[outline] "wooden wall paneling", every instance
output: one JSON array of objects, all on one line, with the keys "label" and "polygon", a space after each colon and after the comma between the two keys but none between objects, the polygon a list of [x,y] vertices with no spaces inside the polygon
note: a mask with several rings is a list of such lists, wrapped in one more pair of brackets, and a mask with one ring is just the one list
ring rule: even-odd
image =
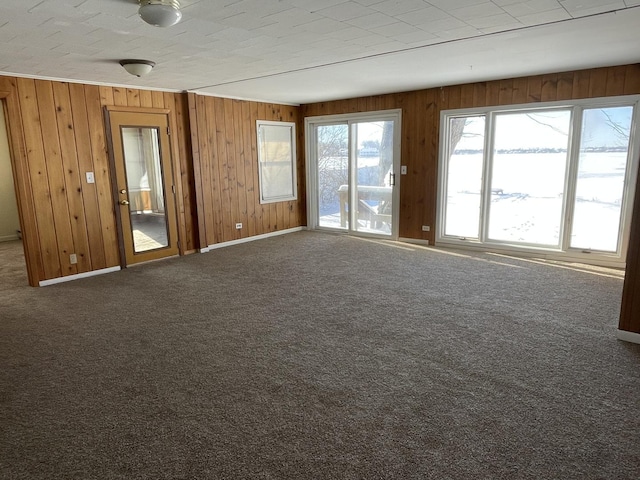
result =
[{"label": "wooden wall paneling", "polygon": [[251,125],[248,126],[250,134],[251,150],[252,174],[253,192],[252,192],[254,216],[254,229],[256,234],[264,232],[263,225],[263,209],[260,203],[259,184],[257,140],[257,131],[256,122],[260,117],[259,108],[261,104],[257,102],[251,102],[250,105],[251,113],[250,111]]},{"label": "wooden wall paneling", "polygon": [[541,97],[541,101],[544,102],[555,101],[557,98],[557,92],[558,74],[548,74],[543,76],[542,83]]},{"label": "wooden wall paneling", "polygon": [[[420,224],[417,234],[423,239],[429,240],[432,245],[434,243],[436,230],[436,212],[437,196],[439,140],[440,113],[436,108],[435,99],[435,93],[432,89],[425,92],[425,102],[426,102],[421,121],[423,125],[421,129],[425,134],[423,147],[426,166],[430,173],[426,176],[431,176],[431,182],[421,188],[421,192],[425,196],[421,206],[427,213],[423,224],[431,226],[431,232],[422,232]],[[431,206],[429,213],[429,205]]]},{"label": "wooden wall paneling", "polygon": [[573,77],[572,94],[574,99],[588,98],[589,94],[590,75],[588,71],[578,71],[574,73]]},{"label": "wooden wall paneling", "polygon": [[[269,216],[270,220],[269,232],[277,230],[280,228],[279,225],[281,218],[278,211],[278,203],[269,203],[265,206],[271,211]],[[273,104],[267,104],[267,110],[268,120],[279,121],[281,120],[280,113]]]},{"label": "wooden wall paneling", "polygon": [[605,93],[608,96],[616,96],[624,94],[624,87],[625,81],[626,67],[622,66],[615,67],[611,67],[607,69],[607,79]]},{"label": "wooden wall paneling", "polygon": [[421,172],[420,163],[420,157],[416,139],[418,135],[418,126],[417,121],[418,110],[416,107],[416,97],[414,92],[403,94],[403,105],[411,105],[411,108],[403,109],[403,117],[401,141],[402,160],[407,166],[408,173],[405,177],[406,181],[406,188],[401,187],[400,196],[399,237],[408,237],[411,235],[412,225],[416,223],[416,216],[417,204],[415,196],[417,192],[417,182],[421,181],[419,178]]},{"label": "wooden wall paneling", "polygon": [[375,109],[370,109],[368,105],[368,97],[361,97],[359,98],[354,100],[355,106],[356,104],[355,110],[358,112],[365,112],[374,110]]},{"label": "wooden wall paneling", "polygon": [[113,88],[108,86],[98,86],[99,90],[100,98],[101,105],[115,105],[114,99],[114,95]]},{"label": "wooden wall paneling", "polygon": [[229,193],[229,179],[227,171],[227,165],[230,146],[227,145],[226,128],[227,127],[225,110],[226,106],[223,98],[215,98],[211,100],[211,121],[214,128],[212,131],[212,149],[215,149],[215,156],[216,160],[212,165],[213,169],[212,176],[215,180],[217,185],[214,200],[216,203],[215,216],[214,220],[215,224],[217,241],[220,242],[231,239],[231,230],[230,225],[233,220],[230,206],[231,202],[231,197]]},{"label": "wooden wall paneling", "polygon": [[56,107],[53,95],[53,84],[49,81],[36,80],[35,84],[37,99],[41,122],[41,131],[44,150],[45,161],[47,165],[47,178],[49,186],[50,199],[53,211],[55,229],[51,234],[57,239],[58,253],[62,276],[79,273],[77,265],[70,263],[70,255],[75,252],[75,248],[72,230],[70,211],[68,201],[64,167],[61,156],[60,136],[58,130],[56,114]]},{"label": "wooden wall paneling", "polygon": [[[469,108],[473,106],[474,98],[474,89],[473,84],[467,84],[461,86],[461,95],[460,108]],[[422,91],[426,93],[426,89]]]},{"label": "wooden wall paneling", "polygon": [[512,95],[510,103],[515,104],[527,103],[528,86],[528,82],[526,78],[518,78],[513,80],[513,88]]},{"label": "wooden wall paneling", "polygon": [[624,95],[636,94],[640,93],[640,64],[634,64],[632,65],[627,65],[625,69]]},{"label": "wooden wall paneling", "polygon": [[113,101],[113,105],[118,106],[128,106],[127,92],[125,88],[119,87],[112,87]]},{"label": "wooden wall paneling", "polygon": [[228,214],[225,219],[224,207],[229,200],[226,196],[227,192],[224,188],[222,177],[224,173],[221,167],[222,160],[226,155],[226,147],[224,133],[224,116],[223,103],[221,99],[213,98],[207,98],[206,104],[206,110],[208,122],[207,137],[210,152],[209,156],[211,160],[209,167],[209,173],[211,180],[211,199],[213,212],[212,214],[213,228],[212,235],[216,243],[223,241],[225,221],[230,221]]},{"label": "wooden wall paneling", "polygon": [[154,107],[153,102],[152,95],[151,91],[147,90],[138,90],[140,105],[142,107],[152,108]]},{"label": "wooden wall paneling", "polygon": [[105,124],[103,110],[104,101],[114,98],[102,89],[104,88],[85,84],[84,89],[85,101],[87,112],[88,129],[95,177],[95,186],[99,208],[99,215],[106,267],[119,266],[120,258],[115,212],[115,201],[112,196],[111,173],[107,148]]},{"label": "wooden wall paneling", "polygon": [[498,102],[502,105],[511,103],[513,95],[513,79],[507,79],[505,80],[501,80],[499,84]]},{"label": "wooden wall paneling", "polygon": [[197,232],[197,220],[195,217],[195,205],[196,201],[194,189],[195,182],[194,177],[194,167],[192,158],[190,154],[191,150],[191,138],[189,134],[189,108],[186,94],[174,94],[175,113],[181,169],[182,197],[182,204],[184,212],[186,241],[185,252],[190,253],[194,251],[198,248]]},{"label": "wooden wall paneling", "polygon": [[0,101],[4,98],[4,106],[0,110],[0,114],[5,114],[6,124],[11,154],[11,160],[21,225],[26,264],[29,284],[37,287],[39,279],[44,278],[44,269],[43,262],[40,252],[40,238],[34,202],[34,194],[31,186],[29,166],[28,162],[18,88],[16,79],[7,77],[0,77]]},{"label": "wooden wall paneling", "polygon": [[257,154],[256,147],[253,141],[252,131],[255,127],[256,118],[253,114],[253,107],[256,102],[243,102],[241,105],[241,122],[244,156],[245,191],[246,211],[247,223],[245,227],[246,236],[253,236],[257,234],[256,225],[256,206],[258,200],[255,194],[255,176],[257,172]]},{"label": "wooden wall paneling", "polygon": [[92,154],[84,86],[80,84],[69,84],[70,104],[75,134],[75,140],[81,186],[81,194],[85,217],[91,266],[93,270],[107,268],[105,254],[104,243],[102,235],[100,209],[98,201],[97,188],[96,183],[90,184],[82,180],[86,172],[95,172]]},{"label": "wooden wall paneling", "polygon": [[457,85],[446,88],[445,90],[447,91],[448,109],[457,109],[461,108],[461,94],[462,90],[460,85]]},{"label": "wooden wall paneling", "polygon": [[139,90],[130,88],[127,88],[126,90],[127,106],[132,107],[140,107],[141,103],[139,94]]},{"label": "wooden wall paneling", "polygon": [[486,106],[494,106],[499,104],[500,83],[501,82],[497,81],[486,82]]},{"label": "wooden wall paneling", "polygon": [[487,86],[486,82],[478,82],[473,85],[474,90],[473,99],[473,107],[482,107],[487,105]]},{"label": "wooden wall paneling", "polygon": [[165,99],[164,92],[158,91],[151,91],[151,97],[152,107],[157,108],[165,108],[164,97]]},{"label": "wooden wall paneling", "polygon": [[233,199],[231,193],[228,164],[229,164],[229,158],[233,153],[233,146],[227,137],[227,128],[232,124],[230,120],[232,113],[229,109],[231,108],[231,102],[227,99],[215,98],[215,109],[216,141],[218,160],[216,163],[217,175],[219,180],[220,202],[218,209],[218,213],[221,217],[220,230],[221,232],[219,241],[229,241],[235,239],[235,224],[232,229],[230,224],[235,223],[231,206]]},{"label": "wooden wall paneling", "polygon": [[606,94],[606,86],[608,73],[606,68],[598,68],[590,71],[590,76],[589,97],[592,98],[604,97]]},{"label": "wooden wall paneling", "polygon": [[211,120],[208,116],[207,103],[211,99],[205,96],[197,96],[197,125],[199,144],[201,169],[200,170],[202,189],[204,225],[204,230],[206,238],[206,245],[211,245],[220,241],[215,238],[214,231],[214,203],[212,197],[212,176],[211,172],[212,168],[212,162],[216,161],[211,151],[212,146],[209,131]]},{"label": "wooden wall paneling", "polygon": [[542,97],[542,89],[543,77],[540,75],[536,76],[526,78],[528,82],[527,93],[527,103],[532,102],[540,102]]},{"label": "wooden wall paneling", "polygon": [[81,180],[75,133],[75,123],[72,114],[69,87],[69,83],[53,82],[53,88],[56,118],[60,140],[60,150],[65,179],[67,202],[69,210],[72,236],[75,249],[73,253],[77,255],[77,273],[86,272],[93,270],[92,266],[87,227],[87,220],[85,214],[85,204],[83,196],[83,188]]},{"label": "wooden wall paneling", "polygon": [[206,224],[205,220],[206,212],[206,207],[204,203],[204,186],[202,175],[202,170],[209,167],[203,164],[205,159],[201,158],[201,154],[200,131],[199,127],[202,120],[199,120],[199,114],[198,109],[200,98],[193,93],[187,93],[187,97],[189,116],[189,122],[191,138],[191,149],[193,165],[193,169],[195,196],[195,204],[194,208],[197,221],[197,236],[199,248],[205,248],[209,245],[206,233]]},{"label": "wooden wall paneling", "polygon": [[242,130],[242,124],[243,120],[242,113],[242,101],[238,100],[232,100],[233,112],[233,124],[231,125],[235,148],[234,154],[235,158],[233,162],[235,177],[233,184],[236,193],[234,202],[237,206],[236,218],[233,223],[240,222],[243,224],[243,228],[239,230],[234,228],[236,238],[246,237],[248,225],[246,186],[245,169],[245,145]]},{"label": "wooden wall paneling", "polygon": [[[266,233],[271,231],[271,211],[270,204],[260,204],[262,221],[262,232]],[[267,105],[264,103],[258,103],[258,115],[257,119],[264,120],[270,120],[270,118],[267,114]],[[259,186],[257,183],[258,193],[258,198],[260,197]]]},{"label": "wooden wall paneling", "polygon": [[573,72],[564,72],[557,75],[557,85],[556,100],[560,101],[563,100],[569,100],[574,98],[573,87],[574,80],[574,76]]}]

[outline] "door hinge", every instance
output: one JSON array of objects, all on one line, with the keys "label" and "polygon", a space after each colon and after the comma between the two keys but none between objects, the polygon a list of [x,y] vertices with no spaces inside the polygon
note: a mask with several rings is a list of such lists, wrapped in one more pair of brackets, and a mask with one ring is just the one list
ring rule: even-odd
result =
[{"label": "door hinge", "polygon": [[390,173],[390,186],[395,186],[395,175],[394,173]]},{"label": "door hinge", "polygon": [[167,127],[167,135],[171,135],[170,127]]},{"label": "door hinge", "polygon": [[176,188],[175,185],[172,185],[172,192],[175,196],[176,192]]}]

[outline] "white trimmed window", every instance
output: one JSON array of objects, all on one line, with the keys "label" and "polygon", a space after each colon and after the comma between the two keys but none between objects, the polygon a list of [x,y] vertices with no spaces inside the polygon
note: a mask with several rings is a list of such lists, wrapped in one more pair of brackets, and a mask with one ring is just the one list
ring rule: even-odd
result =
[{"label": "white trimmed window", "polygon": [[547,255],[615,265],[624,263],[639,149],[637,126],[638,97],[618,97],[611,99],[594,99],[569,103],[555,103],[441,112],[441,127],[437,242],[507,250],[529,251]]},{"label": "white trimmed window", "polygon": [[293,200],[297,199],[296,172],[296,146],[295,123],[257,120],[259,181],[260,187],[260,204]]}]

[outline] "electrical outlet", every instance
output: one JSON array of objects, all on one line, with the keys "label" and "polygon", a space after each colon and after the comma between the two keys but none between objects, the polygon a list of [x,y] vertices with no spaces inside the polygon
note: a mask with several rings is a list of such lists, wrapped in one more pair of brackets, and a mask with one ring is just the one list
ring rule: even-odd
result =
[{"label": "electrical outlet", "polygon": [[91,184],[95,183],[95,179],[94,172],[86,172],[86,179],[87,183]]},{"label": "electrical outlet", "polygon": [[70,254],[70,264],[77,264],[77,256],[74,252],[74,254]]},{"label": "electrical outlet", "polygon": [[423,225],[422,227],[422,231],[427,232],[431,231],[430,230],[430,226],[426,225]]},{"label": "electrical outlet", "polygon": [[401,168],[401,175],[406,175],[407,173],[407,167],[406,165],[402,165]]},{"label": "electrical outlet", "polygon": [[236,223],[236,229],[240,230],[241,228],[242,230],[243,225],[242,223]]}]

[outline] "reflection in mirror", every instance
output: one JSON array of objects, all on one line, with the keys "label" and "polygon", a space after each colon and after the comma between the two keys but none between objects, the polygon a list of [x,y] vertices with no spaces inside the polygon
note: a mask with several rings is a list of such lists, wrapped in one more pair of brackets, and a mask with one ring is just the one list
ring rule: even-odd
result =
[{"label": "reflection in mirror", "polygon": [[163,174],[160,161],[159,135],[156,128],[124,127],[121,129],[123,142],[129,201],[129,210],[134,248],[136,253],[168,247],[169,243],[165,204],[165,194],[163,186]]}]

